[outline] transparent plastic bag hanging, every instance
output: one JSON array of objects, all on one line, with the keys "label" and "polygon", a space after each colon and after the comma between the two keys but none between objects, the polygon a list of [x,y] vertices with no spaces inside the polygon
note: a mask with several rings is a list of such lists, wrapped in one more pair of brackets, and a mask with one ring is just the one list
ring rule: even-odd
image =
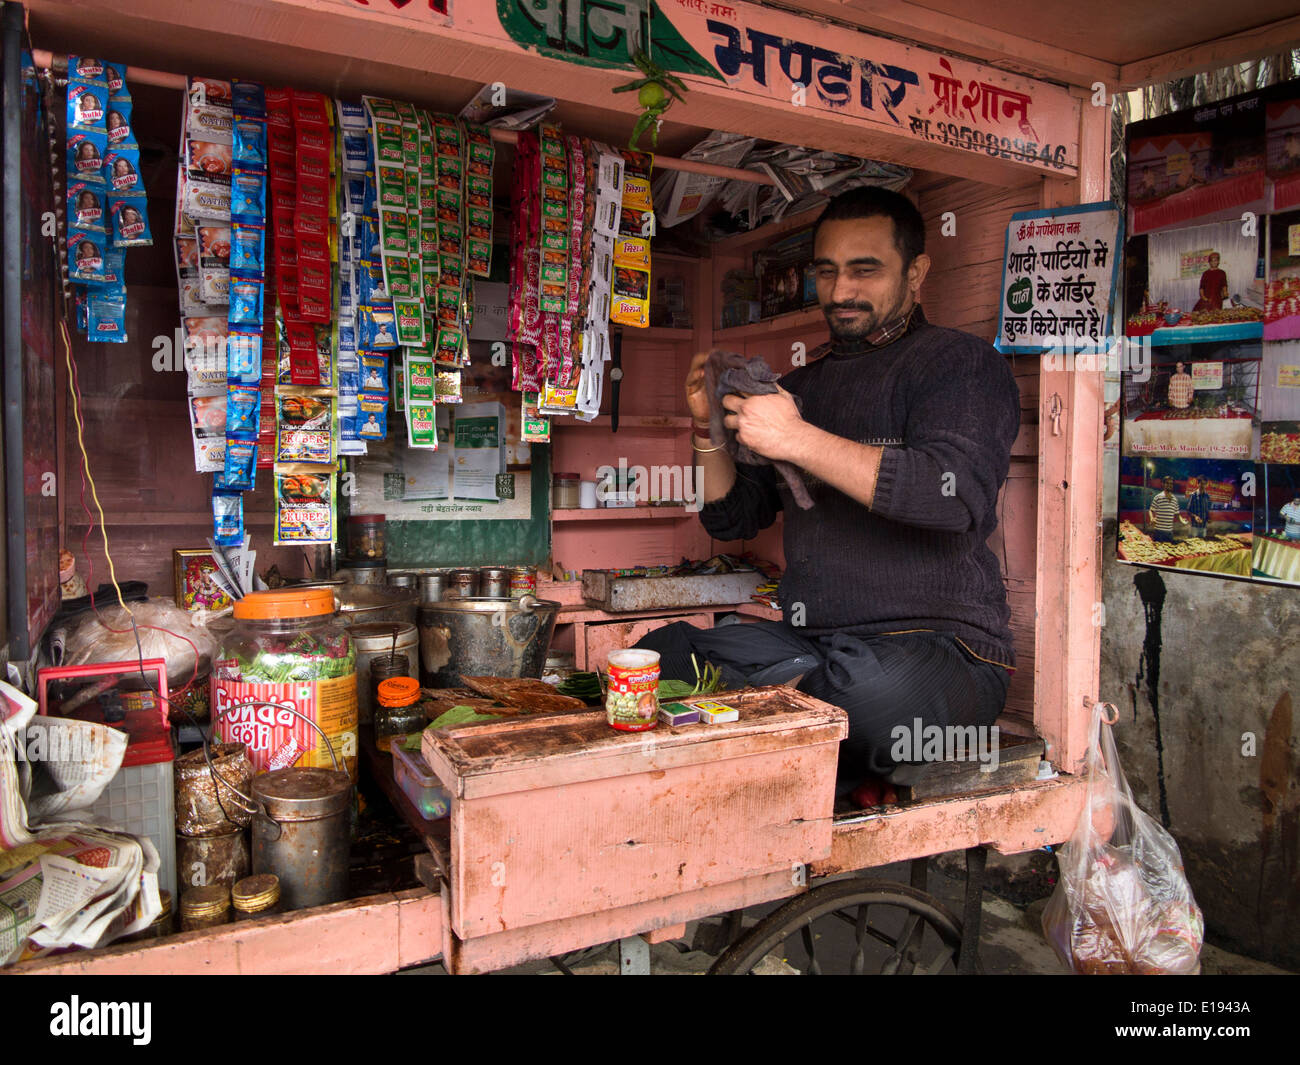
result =
[{"label": "transparent plastic bag hanging", "polygon": [[1179,849],[1171,834],[1138,807],[1121,768],[1110,727],[1119,717],[1112,704],[1098,703],[1093,707],[1085,805],[1071,839],[1059,849],[1060,880],[1043,914],[1043,932],[1063,962],[1081,974],[1192,974],[1199,971],[1199,955],[1203,937],[1203,919],[1186,878]]}]

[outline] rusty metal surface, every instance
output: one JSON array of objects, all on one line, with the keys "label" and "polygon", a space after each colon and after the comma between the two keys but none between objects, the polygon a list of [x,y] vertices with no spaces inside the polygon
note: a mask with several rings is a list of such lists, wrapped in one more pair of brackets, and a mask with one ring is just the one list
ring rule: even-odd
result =
[{"label": "rusty metal surface", "polygon": [[250,856],[247,832],[243,828],[221,834],[205,836],[177,835],[177,875],[181,889],[218,884],[232,885],[250,873]]},{"label": "rusty metal surface", "polygon": [[585,570],[582,577],[582,594],[585,601],[608,611],[617,612],[732,604],[746,602],[765,578],[759,572],[741,572],[698,576],[660,577],[621,577],[604,570]]},{"label": "rusty metal surface", "polygon": [[[178,833],[189,836],[210,835],[247,826],[251,817],[238,793],[248,795],[252,777],[252,770],[243,744],[212,743],[210,747],[212,766],[210,770],[202,748],[182,755],[174,761],[176,829]],[[223,781],[228,782],[236,791],[214,779],[213,771]]]},{"label": "rusty metal surface", "polygon": [[350,857],[348,811],[344,811],[312,820],[270,822],[258,816],[252,825],[252,873],[257,874],[270,873],[279,877],[284,908],[291,910],[313,907],[341,901],[347,898]]}]

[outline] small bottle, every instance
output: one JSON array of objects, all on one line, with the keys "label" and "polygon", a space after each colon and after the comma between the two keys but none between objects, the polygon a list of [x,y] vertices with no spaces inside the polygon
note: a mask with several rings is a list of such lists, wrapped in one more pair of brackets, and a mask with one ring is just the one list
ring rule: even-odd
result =
[{"label": "small bottle", "polygon": [[397,677],[382,681],[378,686],[374,724],[376,745],[379,750],[391,753],[391,745],[394,740],[423,730],[428,722],[419,704],[419,682],[409,677]]},{"label": "small bottle", "polygon": [[213,884],[192,888],[184,892],[181,897],[180,914],[180,931],[185,932],[229,923],[231,899],[229,886],[225,884]]},{"label": "small bottle", "polygon": [[282,912],[280,885],[279,878],[272,874],[261,874],[247,877],[236,882],[231,890],[231,895],[235,922]]}]

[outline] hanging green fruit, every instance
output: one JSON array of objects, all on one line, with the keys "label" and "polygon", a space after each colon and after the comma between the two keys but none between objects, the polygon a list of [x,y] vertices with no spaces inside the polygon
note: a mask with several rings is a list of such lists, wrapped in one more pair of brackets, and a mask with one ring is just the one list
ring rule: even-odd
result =
[{"label": "hanging green fruit", "polygon": [[644,50],[638,49],[630,57],[644,77],[612,89],[616,93],[638,90],[638,104],[644,109],[634,127],[628,146],[631,150],[639,150],[639,138],[649,130],[652,147],[657,147],[658,127],[664,113],[675,101],[684,101],[684,93],[689,90],[683,81],[658,67]]}]

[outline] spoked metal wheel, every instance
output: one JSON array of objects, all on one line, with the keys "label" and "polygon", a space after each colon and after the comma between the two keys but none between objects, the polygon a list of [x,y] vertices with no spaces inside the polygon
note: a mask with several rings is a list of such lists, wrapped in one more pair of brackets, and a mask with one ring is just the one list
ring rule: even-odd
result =
[{"label": "spoked metal wheel", "polygon": [[709,972],[715,975],[766,973],[918,975],[955,973],[962,944],[961,922],[941,903],[928,893],[895,881],[871,878],[853,878],[824,884],[780,906],[741,937],[720,956]]}]

